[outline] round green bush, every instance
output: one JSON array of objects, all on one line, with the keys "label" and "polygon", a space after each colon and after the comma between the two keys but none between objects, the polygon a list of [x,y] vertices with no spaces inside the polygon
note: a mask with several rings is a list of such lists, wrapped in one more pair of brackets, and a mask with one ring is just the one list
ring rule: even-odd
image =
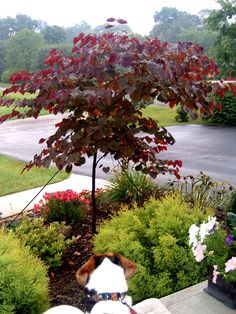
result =
[{"label": "round green bush", "polygon": [[0,230],[0,307],[0,314],[39,314],[45,311],[49,306],[48,286],[49,280],[47,276],[47,269],[40,260],[31,254],[29,248],[23,246],[19,240],[14,236],[12,232],[7,232],[3,227]]},{"label": "round green bush", "polygon": [[227,92],[224,97],[224,99],[222,99],[218,100],[222,103],[222,110],[215,111],[215,112],[211,119],[211,122],[218,124],[229,125],[236,125],[236,96],[231,92]]},{"label": "round green bush", "polygon": [[176,114],[177,113],[175,117],[175,120],[179,122],[188,122],[189,120],[189,114],[186,112],[182,106],[178,106],[176,110]]},{"label": "round green bush", "polygon": [[14,231],[16,235],[24,244],[30,248],[32,253],[38,257],[49,267],[55,268],[61,266],[61,258],[64,251],[74,242],[75,238],[67,239],[63,233],[65,227],[65,223],[54,222],[48,225],[44,225],[44,220],[42,217],[32,220],[29,217],[25,216],[21,221]]},{"label": "round green bush", "polygon": [[123,255],[127,258],[134,261],[137,265],[138,270],[135,276],[129,281],[129,291],[136,303],[144,299],[154,297],[158,298],[195,284],[205,279],[207,274],[206,266],[196,263],[188,243],[188,229],[194,223],[198,223],[208,216],[197,207],[191,208],[177,193],[166,197],[161,200],[152,199],[146,203],[144,207],[136,207],[131,210],[123,209],[109,221],[104,222],[100,227],[98,234],[94,238],[94,249],[95,253],[115,252]]},{"label": "round green bush", "polygon": [[8,83],[10,78],[13,73],[17,72],[17,70],[11,69],[7,69],[9,70],[5,70],[2,74],[1,77],[1,81],[5,83]]}]

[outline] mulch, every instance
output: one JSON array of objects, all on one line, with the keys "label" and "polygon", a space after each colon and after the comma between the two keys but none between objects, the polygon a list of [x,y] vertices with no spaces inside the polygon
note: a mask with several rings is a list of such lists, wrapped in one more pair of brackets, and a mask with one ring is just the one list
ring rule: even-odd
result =
[{"label": "mulch", "polygon": [[[51,307],[58,305],[64,304],[71,305],[77,307],[82,310],[84,309],[84,305],[83,301],[84,295],[83,289],[77,283],[75,275],[77,270],[93,255],[92,248],[92,241],[93,235],[91,231],[91,216],[90,213],[86,220],[74,228],[74,236],[76,236],[76,240],[70,248],[63,254],[62,259],[62,265],[58,268],[49,270],[50,286]],[[111,210],[106,209],[106,211],[100,210],[97,213],[97,225],[104,220],[109,218],[111,214]]]}]

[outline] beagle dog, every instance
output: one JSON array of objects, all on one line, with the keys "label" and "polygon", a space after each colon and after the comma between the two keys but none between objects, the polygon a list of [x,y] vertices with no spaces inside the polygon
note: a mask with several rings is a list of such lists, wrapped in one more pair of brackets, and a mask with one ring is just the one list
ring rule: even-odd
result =
[{"label": "beagle dog", "polygon": [[[127,281],[136,273],[136,265],[121,255],[114,253],[109,253],[105,254],[98,254],[91,257],[76,273],[76,277],[79,285],[84,287],[85,297],[85,314],[133,314],[137,313],[131,307],[132,299],[126,295],[128,288]],[[45,314],[83,314],[84,312],[74,307],[66,305],[60,305],[62,306],[57,306],[46,311]]]}]

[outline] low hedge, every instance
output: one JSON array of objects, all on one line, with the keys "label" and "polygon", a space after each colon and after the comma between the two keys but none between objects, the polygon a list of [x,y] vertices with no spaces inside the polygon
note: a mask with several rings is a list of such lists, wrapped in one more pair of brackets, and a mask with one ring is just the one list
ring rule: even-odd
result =
[{"label": "low hedge", "polygon": [[45,311],[49,306],[48,286],[49,282],[47,275],[47,269],[40,260],[30,253],[30,249],[22,245],[22,243],[14,236],[12,232],[7,232],[4,228],[0,229],[0,287],[0,314],[39,314]]},{"label": "low hedge", "polygon": [[220,111],[216,111],[212,117],[210,121],[217,124],[230,125],[236,125],[236,96],[231,92],[227,92],[224,97],[225,98],[219,101],[222,103],[222,110]]},{"label": "low hedge", "polygon": [[204,212],[200,209],[196,207],[192,208],[177,194],[167,196],[161,200],[152,199],[143,207],[136,207],[131,210],[123,209],[109,221],[104,222],[100,227],[98,234],[94,238],[94,253],[114,252],[122,254],[127,258],[136,262],[138,270],[136,274],[129,282],[129,289],[135,303],[147,298],[155,297],[159,298],[179,290],[195,284],[205,279],[207,274],[206,266],[197,263],[194,259],[188,243],[188,230],[191,224],[200,222],[206,218],[210,212]]}]

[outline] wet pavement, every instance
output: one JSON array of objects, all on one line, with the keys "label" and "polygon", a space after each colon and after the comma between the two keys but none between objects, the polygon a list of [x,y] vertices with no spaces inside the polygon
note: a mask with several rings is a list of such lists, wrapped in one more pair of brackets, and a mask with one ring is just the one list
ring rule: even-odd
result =
[{"label": "wet pavement", "polygon": [[[176,140],[174,145],[169,147],[168,151],[160,154],[160,158],[179,159],[183,161],[183,166],[181,170],[181,175],[189,175],[187,174],[197,175],[201,170],[212,177],[217,180],[226,180],[232,184],[236,185],[236,127],[213,126],[195,125],[185,125],[181,126],[176,126],[168,127],[168,131],[173,135]],[[42,116],[36,120],[31,118],[23,120],[8,121],[0,125],[0,154],[11,156],[27,162],[31,160],[35,153],[39,153],[44,146],[38,144],[38,140],[42,137],[46,137],[56,131],[54,124],[62,118],[51,116]],[[73,172],[82,175],[91,176],[92,160],[88,159],[85,165],[81,167],[73,169]],[[102,164],[113,168],[115,164],[109,156],[102,160]],[[108,179],[108,175],[104,173],[101,169],[98,169],[97,177],[101,179]]]}]

